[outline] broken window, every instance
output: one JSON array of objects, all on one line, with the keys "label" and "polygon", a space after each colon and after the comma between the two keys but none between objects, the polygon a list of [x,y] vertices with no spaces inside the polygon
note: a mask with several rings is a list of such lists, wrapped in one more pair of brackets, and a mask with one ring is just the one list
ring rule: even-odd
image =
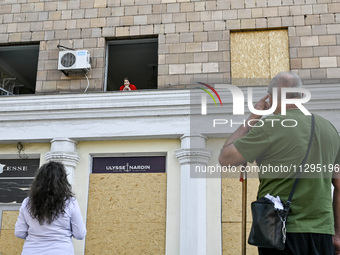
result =
[{"label": "broken window", "polygon": [[124,82],[124,77],[128,77],[131,84],[134,84],[138,90],[143,89],[157,89],[158,63],[158,42],[157,38],[144,38],[142,39],[135,39],[113,40],[108,41],[108,49],[106,83],[107,83],[106,90],[109,91],[119,91],[120,86],[122,86]]},{"label": "broken window", "polygon": [[13,46],[0,46],[0,95],[23,94],[34,94],[35,92],[38,61],[39,51],[39,45],[17,45]]}]

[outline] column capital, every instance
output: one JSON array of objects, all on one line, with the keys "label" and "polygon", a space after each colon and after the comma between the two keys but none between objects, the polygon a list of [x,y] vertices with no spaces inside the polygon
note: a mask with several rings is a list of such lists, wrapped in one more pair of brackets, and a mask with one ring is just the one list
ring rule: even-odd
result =
[{"label": "column capital", "polygon": [[211,151],[207,150],[206,147],[206,141],[207,137],[203,135],[198,133],[193,133],[195,134],[184,134],[181,138],[181,149],[175,150],[175,154],[181,165],[190,164],[202,164],[204,165],[208,164],[209,158],[210,160]]},{"label": "column capital", "polygon": [[76,150],[76,142],[73,140],[66,138],[56,138],[52,140],[51,141],[51,150],[45,154],[45,157],[46,161],[55,161],[60,162],[64,164],[68,175],[68,179],[71,185],[73,184],[74,172],[78,162],[79,162],[79,155]]},{"label": "column capital", "polygon": [[66,166],[67,165],[74,167],[76,166],[79,160],[79,155],[76,151],[76,141],[72,140],[68,138],[54,138],[51,142],[51,150],[45,154],[45,158],[47,161],[51,161],[51,160],[63,162]]},{"label": "column capital", "polygon": [[46,161],[58,161],[70,166],[75,167],[79,161],[79,154],[75,152],[74,153],[68,152],[56,152],[50,151],[45,154],[45,157]]},{"label": "column capital", "polygon": [[190,149],[180,149],[175,151],[175,154],[181,165],[190,164],[200,164],[207,165],[210,158],[211,152],[211,151],[201,148],[194,148]]}]

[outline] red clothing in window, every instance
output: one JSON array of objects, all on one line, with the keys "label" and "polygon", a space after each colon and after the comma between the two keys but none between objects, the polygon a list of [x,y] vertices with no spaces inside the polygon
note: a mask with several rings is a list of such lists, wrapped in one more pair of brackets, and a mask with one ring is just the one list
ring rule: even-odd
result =
[{"label": "red clothing in window", "polygon": [[[131,90],[137,90],[136,86],[132,84],[129,85],[129,86]],[[123,90],[125,86],[123,84],[120,88],[120,90]]]}]

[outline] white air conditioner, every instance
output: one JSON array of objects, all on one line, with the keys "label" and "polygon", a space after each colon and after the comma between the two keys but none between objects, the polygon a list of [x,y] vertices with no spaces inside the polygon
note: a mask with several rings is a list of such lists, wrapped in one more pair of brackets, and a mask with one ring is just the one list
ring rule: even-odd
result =
[{"label": "white air conditioner", "polygon": [[86,73],[91,67],[90,58],[90,53],[86,50],[78,50],[76,51],[60,51],[59,54],[58,66],[58,70],[62,71],[67,75],[68,73],[75,72],[82,72]]}]

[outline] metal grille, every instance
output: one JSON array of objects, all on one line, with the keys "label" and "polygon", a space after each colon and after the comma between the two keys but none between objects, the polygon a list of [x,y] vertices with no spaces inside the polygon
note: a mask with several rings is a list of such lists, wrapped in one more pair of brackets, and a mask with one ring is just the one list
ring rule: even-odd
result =
[{"label": "metal grille", "polygon": [[61,61],[61,65],[65,67],[70,67],[74,65],[76,60],[76,56],[74,54],[70,53],[66,53],[66,54],[62,56]]}]

